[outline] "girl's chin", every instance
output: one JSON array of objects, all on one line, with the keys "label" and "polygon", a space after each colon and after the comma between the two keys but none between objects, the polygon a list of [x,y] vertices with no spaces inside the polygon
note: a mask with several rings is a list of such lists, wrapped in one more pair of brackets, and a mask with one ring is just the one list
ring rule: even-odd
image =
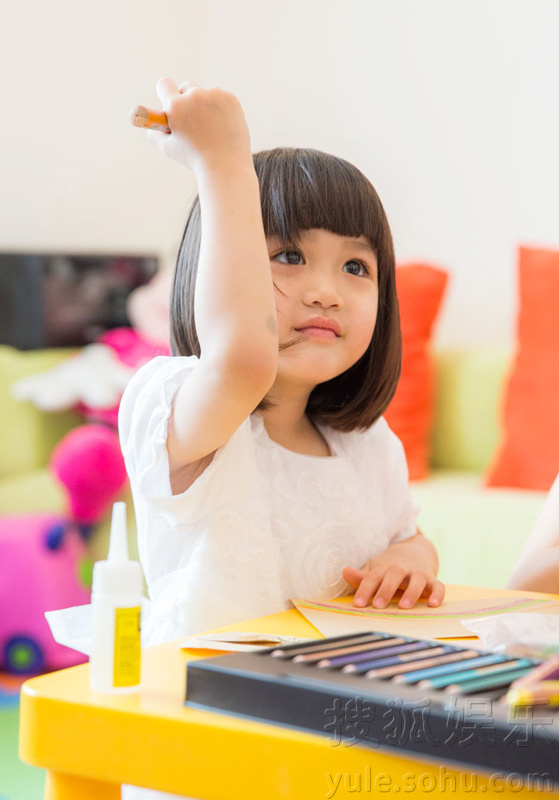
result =
[{"label": "girl's chin", "polygon": [[277,381],[284,385],[295,385],[310,391],[317,385],[328,381],[338,376],[345,370],[323,369],[319,369],[317,365],[307,364],[296,369],[292,367],[287,369],[278,368],[277,377]]}]

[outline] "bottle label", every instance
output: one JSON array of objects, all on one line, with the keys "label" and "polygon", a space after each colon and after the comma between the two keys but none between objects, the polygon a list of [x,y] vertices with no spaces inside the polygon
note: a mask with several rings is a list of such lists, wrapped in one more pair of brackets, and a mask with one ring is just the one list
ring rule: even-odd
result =
[{"label": "bottle label", "polygon": [[140,683],[141,643],[141,606],[129,608],[115,608],[114,666],[113,683],[114,687],[124,687],[135,686]]}]

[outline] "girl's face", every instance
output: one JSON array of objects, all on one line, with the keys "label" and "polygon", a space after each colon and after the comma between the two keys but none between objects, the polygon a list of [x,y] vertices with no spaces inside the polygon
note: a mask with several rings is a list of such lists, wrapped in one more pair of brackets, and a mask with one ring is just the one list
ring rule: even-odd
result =
[{"label": "girl's face", "polygon": [[[310,389],[341,374],[358,361],[368,347],[372,337],[376,321],[378,297],[377,258],[365,236],[357,238],[341,236],[322,229],[303,231],[298,245],[283,246],[273,237],[267,240],[275,292],[280,346],[278,369],[278,379]],[[293,343],[284,350],[281,345]]]}]

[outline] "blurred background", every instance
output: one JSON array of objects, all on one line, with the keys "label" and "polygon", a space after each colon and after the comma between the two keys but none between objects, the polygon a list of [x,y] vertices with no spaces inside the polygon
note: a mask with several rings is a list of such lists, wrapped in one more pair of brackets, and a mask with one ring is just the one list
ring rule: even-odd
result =
[{"label": "blurred background", "polygon": [[[393,232],[398,263],[430,264],[444,276],[424,337],[439,350],[436,382],[437,420],[427,456],[435,477],[416,489],[425,517],[422,526],[438,544],[447,581],[502,586],[542,503],[546,482],[490,496],[479,488],[499,438],[498,416],[503,385],[515,346],[519,297],[517,271],[519,246],[559,250],[559,61],[557,43],[559,4],[553,0],[294,0],[276,3],[265,0],[99,0],[91,5],[68,0],[22,0],[3,8],[1,60],[3,117],[0,132],[0,346],[0,391],[0,561],[18,563],[18,591],[0,574],[0,800],[37,800],[42,796],[43,772],[17,762],[17,690],[26,674],[62,666],[38,634],[11,635],[9,660],[1,609],[13,619],[41,584],[40,558],[30,573],[15,547],[33,539],[43,554],[60,554],[73,535],[76,549],[67,555],[72,571],[78,563],[82,587],[88,586],[88,562],[104,553],[111,486],[89,517],[67,491],[65,465],[53,460],[54,446],[75,429],[114,426],[117,403],[73,402],[71,388],[61,402],[44,409],[31,390],[14,399],[12,388],[19,380],[65,364],[70,353],[115,327],[132,325],[128,295],[172,264],[195,189],[192,173],[164,157],[127,118],[134,104],[159,107],[154,85],[162,75],[226,89],[238,95],[248,120],[254,151],[279,146],[314,147],[353,161],[371,180],[383,201]],[[454,525],[469,525],[471,555],[458,559],[446,536],[450,508]],[[137,343],[110,340],[123,371],[138,364]],[[38,598],[39,611],[77,601]],[[484,574],[478,569],[482,547],[484,564],[500,563],[501,573]],[[108,459],[114,443],[94,441]],[[423,303],[415,283],[409,305]],[[114,490],[127,491],[117,476]],[[426,476],[426,461],[414,477]],[[434,410],[425,417],[430,432]],[[511,545],[503,553],[503,535]]]},{"label": "blurred background", "polygon": [[46,4],[25,0],[4,11],[5,42],[0,53],[4,118],[0,134],[2,197],[0,201],[0,247],[4,250],[107,251],[147,253],[172,261],[194,188],[190,172],[166,160],[128,121],[128,108],[137,103],[158,107],[154,84],[163,75],[222,87],[237,94],[248,118],[254,151],[275,146],[309,146],[339,154],[358,165],[374,183],[388,212],[399,259],[428,258],[449,268],[453,277],[438,332],[445,343],[512,339],[515,304],[515,248],[519,242],[557,245],[557,187],[559,176],[559,63],[556,38],[559,8],[553,0],[474,0],[450,3],[443,0],[284,0],[281,4],[251,0],[161,0],[156,4],[117,0],[85,4],[59,0]]}]

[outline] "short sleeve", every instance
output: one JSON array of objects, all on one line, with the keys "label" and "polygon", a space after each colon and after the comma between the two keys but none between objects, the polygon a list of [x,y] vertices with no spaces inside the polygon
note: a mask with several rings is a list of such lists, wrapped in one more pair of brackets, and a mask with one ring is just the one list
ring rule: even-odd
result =
[{"label": "short sleeve", "polygon": [[244,484],[251,480],[250,470],[239,471],[238,463],[251,464],[247,454],[253,446],[250,421],[246,419],[226,444],[217,450],[211,463],[184,493],[173,495],[170,484],[168,458],[166,444],[169,418],[176,393],[197,367],[199,361],[195,356],[185,357],[160,356],[155,358],[140,368],[127,386],[120,404],[119,417],[119,433],[121,446],[135,501],[139,498],[163,516],[170,526],[193,522],[207,515],[211,510],[228,503],[246,490]]}]

